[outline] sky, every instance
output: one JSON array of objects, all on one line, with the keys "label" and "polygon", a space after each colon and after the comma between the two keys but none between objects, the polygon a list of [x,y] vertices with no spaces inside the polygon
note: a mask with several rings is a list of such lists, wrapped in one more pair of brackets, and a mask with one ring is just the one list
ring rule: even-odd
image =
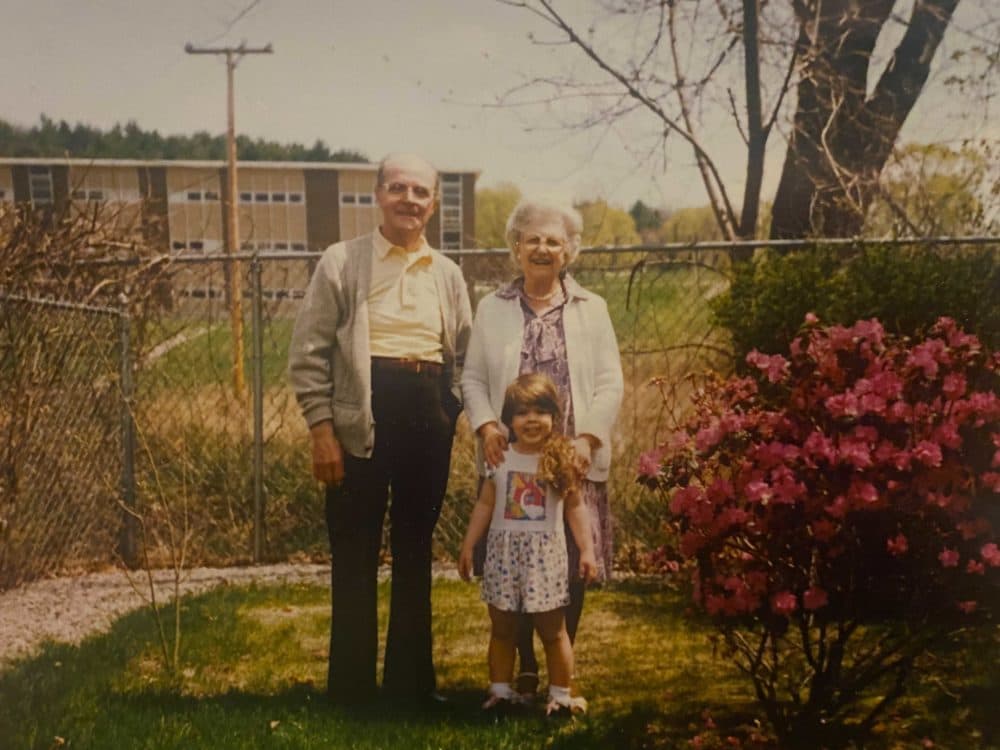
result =
[{"label": "sky", "polygon": [[[586,63],[573,48],[533,44],[528,34],[544,35],[546,28],[530,13],[490,0],[269,0],[0,0],[0,117],[21,125],[36,124],[40,115],[107,128],[131,120],[163,134],[225,131],[225,67],[222,57],[184,54],[184,46],[273,45],[274,54],[245,56],[236,71],[236,124],[240,134],[309,145],[321,138],[329,147],[359,150],[373,160],[393,151],[416,151],[443,169],[478,169],[480,187],[512,181],[525,192],[573,199],[602,198],[626,208],[636,199],[671,208],[707,203],[689,152],[677,148],[666,161],[635,158],[639,134],[624,126],[612,132],[568,132],[560,126],[558,112],[531,113],[496,105],[497,97],[534,74]],[[954,105],[928,95],[919,102],[907,127],[914,137],[935,137],[955,126]],[[744,162],[742,144],[722,131],[705,136],[737,198]],[[784,150],[780,138],[773,138],[763,195],[773,194]],[[577,10],[585,0],[573,0],[562,4]]]}]

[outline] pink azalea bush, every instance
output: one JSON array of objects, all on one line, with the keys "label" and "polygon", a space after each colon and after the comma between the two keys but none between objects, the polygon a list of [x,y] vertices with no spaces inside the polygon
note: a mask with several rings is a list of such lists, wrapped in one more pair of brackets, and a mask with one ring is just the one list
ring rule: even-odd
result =
[{"label": "pink azalea bush", "polygon": [[1000,487],[1000,403],[996,391],[1000,360],[949,319],[941,318],[922,341],[888,337],[878,320],[826,327],[809,315],[787,356],[751,352],[747,357],[753,376],[710,379],[696,390],[693,413],[684,426],[639,459],[640,480],[662,494],[679,541],[673,558],[691,567],[695,604],[719,626],[738,665],[748,675],[784,747],[844,747],[870,731],[877,716],[900,694],[917,657],[941,634],[989,620],[995,614],[1000,558],[994,535]]}]

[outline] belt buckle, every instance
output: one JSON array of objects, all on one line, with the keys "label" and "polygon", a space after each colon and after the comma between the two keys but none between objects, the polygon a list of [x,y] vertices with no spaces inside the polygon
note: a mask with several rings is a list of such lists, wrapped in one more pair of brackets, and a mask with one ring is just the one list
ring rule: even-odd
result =
[{"label": "belt buckle", "polygon": [[421,374],[427,370],[430,363],[417,358],[403,357],[405,358],[399,358],[398,361],[403,369],[407,370],[415,374]]}]

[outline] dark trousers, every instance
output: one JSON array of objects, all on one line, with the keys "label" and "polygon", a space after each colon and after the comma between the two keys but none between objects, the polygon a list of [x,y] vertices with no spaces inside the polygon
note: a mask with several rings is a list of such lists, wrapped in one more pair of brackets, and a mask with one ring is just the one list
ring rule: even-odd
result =
[{"label": "dark trousers", "polygon": [[389,495],[390,549],[392,558],[390,611],[383,676],[383,692],[402,699],[421,699],[435,690],[431,629],[431,541],[447,485],[453,432],[459,406],[439,376],[373,366],[372,404],[375,421],[375,447],[369,460],[345,454],[345,478],[341,486],[327,489],[326,516],[332,556],[332,615],[328,692],[335,701],[352,702],[368,700],[375,695],[378,640],[377,613],[377,575],[385,514]]}]

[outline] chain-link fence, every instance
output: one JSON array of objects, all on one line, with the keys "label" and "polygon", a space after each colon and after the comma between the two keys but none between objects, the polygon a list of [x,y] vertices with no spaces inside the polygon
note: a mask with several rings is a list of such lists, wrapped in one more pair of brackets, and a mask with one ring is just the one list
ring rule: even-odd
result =
[{"label": "chain-link fence", "polygon": [[0,569],[0,590],[63,568],[86,566],[115,557],[123,527],[122,491],[123,465],[121,366],[124,319],[116,310],[0,296]]},{"label": "chain-link fence", "polygon": [[[134,481],[123,498],[136,523],[139,550],[157,564],[234,563],[265,560],[326,558],[328,552],[320,488],[310,475],[309,436],[285,377],[289,341],[301,294],[317,261],[316,253],[241,257],[242,266],[217,258],[173,259],[160,286],[159,314],[131,324],[132,365],[123,369],[134,376],[131,417],[134,421]],[[132,469],[122,465],[120,368],[122,320],[114,315],[5,300],[3,304],[2,401],[3,475],[0,479],[3,551],[0,555],[0,587],[68,564],[110,561],[122,524],[118,478]],[[712,303],[730,287],[733,244],[587,249],[571,269],[579,283],[605,297],[618,338],[626,384],[625,399],[616,430],[611,492],[617,527],[615,542],[624,563],[662,540],[662,508],[634,480],[638,455],[653,446],[686,407],[691,373],[731,370],[734,356],[727,335],[713,324]],[[435,537],[439,557],[454,556],[460,543],[477,486],[473,439],[463,417],[456,437],[448,495]],[[474,303],[515,273],[506,251],[465,251],[452,254],[462,267]],[[245,281],[240,317],[245,345],[234,348],[234,325],[225,291],[228,272],[238,273]],[[28,401],[20,400],[28,364],[44,375]],[[52,508],[50,521],[28,518],[33,506]],[[59,509],[68,495],[75,503],[71,513]],[[844,242],[843,253],[856,252],[858,244]],[[754,251],[753,243],[743,243],[740,251]],[[237,360],[243,375],[233,377]]]}]

